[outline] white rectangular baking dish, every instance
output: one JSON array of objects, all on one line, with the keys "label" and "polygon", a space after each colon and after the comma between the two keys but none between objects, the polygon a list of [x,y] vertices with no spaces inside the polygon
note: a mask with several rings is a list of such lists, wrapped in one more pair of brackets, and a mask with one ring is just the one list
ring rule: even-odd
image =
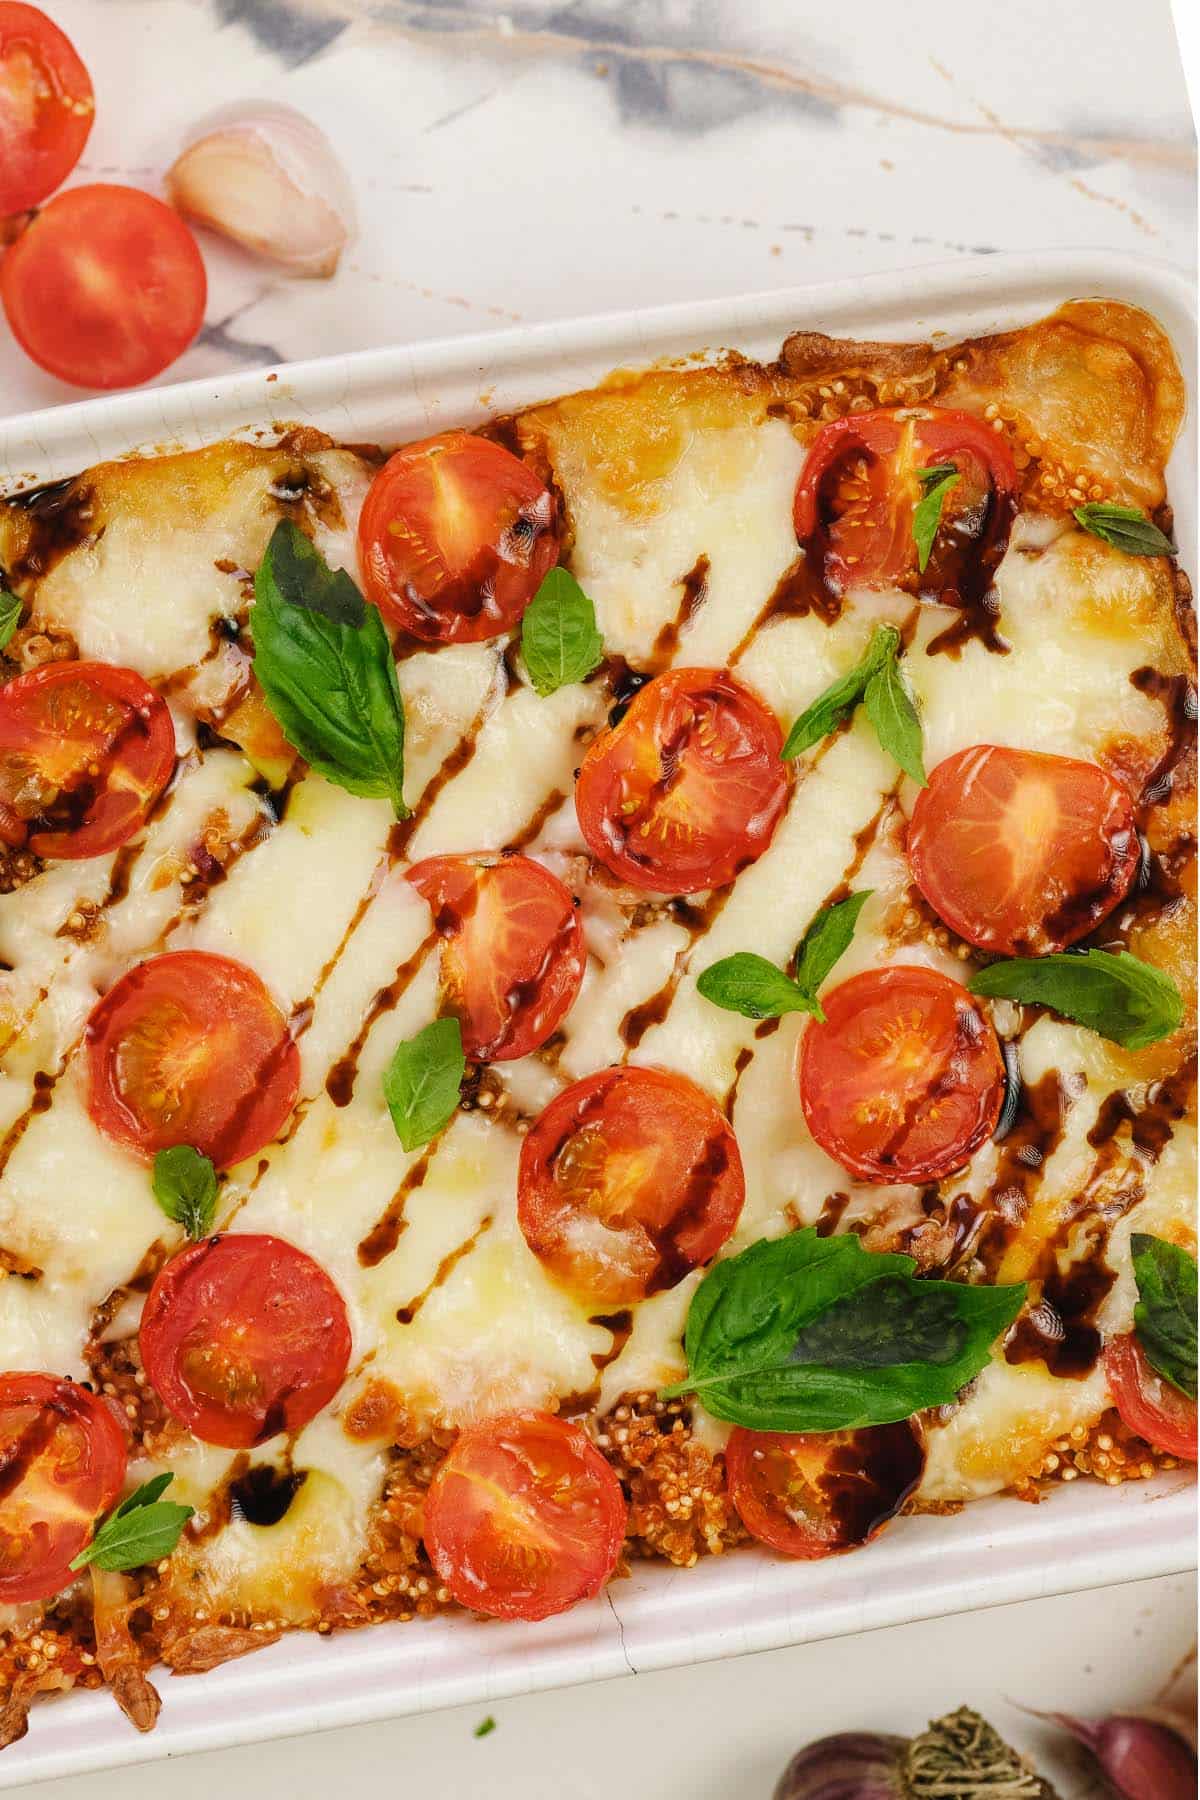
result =
[{"label": "white rectangular baking dish", "polygon": [[[591,1604],[535,1627],[450,1618],[373,1628],[328,1639],[302,1633],[203,1677],[164,1680],[164,1708],[155,1733],[138,1738],[106,1692],[76,1693],[35,1707],[28,1737],[0,1756],[0,1789],[61,1775],[467,1702],[486,1703],[517,1692],[710,1659],[1190,1568],[1196,1551],[1193,1483],[1182,1473],[1111,1489],[1080,1481],[1037,1508],[1003,1497],[975,1504],[954,1518],[906,1518],[866,1553],[814,1564],[789,1564],[748,1549],[683,1572],[646,1564]],[[810,288],[328,358],[230,378],[81,403],[0,422],[0,491],[72,473],[98,459],[140,449],[191,447],[235,432],[269,430],[276,421],[312,423],[347,441],[400,441],[591,384],[614,368],[725,347],[771,359],[789,331],[802,327],[857,337],[957,336],[1001,329],[1036,318],[1067,298],[1103,295],[1145,306],[1174,339],[1192,397],[1196,391],[1194,294],[1185,276],[1166,266],[1101,252],[1031,258],[1000,256]],[[1183,566],[1196,573],[1195,400],[1169,472]]]}]

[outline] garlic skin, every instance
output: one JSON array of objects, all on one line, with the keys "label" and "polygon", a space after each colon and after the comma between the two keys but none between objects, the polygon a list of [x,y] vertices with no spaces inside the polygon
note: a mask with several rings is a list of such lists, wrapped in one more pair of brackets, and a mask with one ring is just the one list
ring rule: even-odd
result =
[{"label": "garlic skin", "polygon": [[1120,1715],[1091,1721],[1060,1713],[1037,1714],[1060,1725],[1091,1751],[1114,1792],[1125,1800],[1196,1800],[1198,1771],[1191,1720],[1170,1718],[1150,1712]]},{"label": "garlic skin", "polygon": [[227,107],[201,121],[165,177],[169,197],[179,211],[297,276],[331,278],[355,227],[355,207],[348,179],[325,134],[309,119],[288,105],[257,100]]},{"label": "garlic skin", "polygon": [[899,1769],[909,1741],[894,1735],[866,1732],[841,1733],[816,1741],[798,1751],[787,1765],[775,1789],[773,1800],[904,1800]]}]

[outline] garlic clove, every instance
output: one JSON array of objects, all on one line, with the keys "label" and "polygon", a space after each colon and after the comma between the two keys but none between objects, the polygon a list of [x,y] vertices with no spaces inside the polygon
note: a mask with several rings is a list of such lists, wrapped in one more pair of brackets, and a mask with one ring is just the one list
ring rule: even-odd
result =
[{"label": "garlic clove", "polygon": [[348,180],[325,134],[314,123],[290,106],[268,102],[248,102],[224,109],[199,123],[165,179],[170,199],[181,212],[295,274],[310,277],[331,277],[355,228],[355,208]]},{"label": "garlic clove", "polygon": [[841,1733],[818,1740],[795,1753],[775,1787],[773,1800],[903,1800],[899,1769],[909,1741],[886,1734],[862,1731]]},{"label": "garlic clove", "polygon": [[1113,1791],[1125,1800],[1196,1800],[1198,1769],[1190,1719],[1170,1720],[1150,1710],[1144,1713],[1118,1714],[1100,1720],[1088,1720],[1061,1713],[1040,1713],[1036,1715],[1061,1725],[1092,1752]]}]

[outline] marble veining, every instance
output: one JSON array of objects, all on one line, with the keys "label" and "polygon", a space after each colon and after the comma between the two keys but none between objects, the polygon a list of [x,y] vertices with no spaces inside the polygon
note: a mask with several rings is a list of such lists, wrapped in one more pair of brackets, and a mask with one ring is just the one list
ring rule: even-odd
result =
[{"label": "marble veining", "polygon": [[[156,189],[187,128],[216,105],[257,94],[290,101],[320,121],[338,147],[356,188],[361,228],[333,282],[290,279],[205,235],[210,291],[205,330],[163,382],[331,352],[627,307],[730,294],[1009,249],[1105,246],[1190,266],[1194,258],[1195,143],[1167,0],[1144,0],[1132,42],[1124,0],[1048,9],[1042,0],[926,0],[918,9],[862,0],[848,13],[811,0],[511,0],[503,7],[477,0],[52,0],[51,10],[76,40],[97,81],[98,122],[76,180],[127,180]],[[9,413],[78,396],[31,366],[0,336],[0,406]]]}]

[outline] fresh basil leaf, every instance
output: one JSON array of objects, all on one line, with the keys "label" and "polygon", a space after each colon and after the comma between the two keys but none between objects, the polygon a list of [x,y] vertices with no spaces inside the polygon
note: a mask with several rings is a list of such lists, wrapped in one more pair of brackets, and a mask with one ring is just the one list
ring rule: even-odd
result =
[{"label": "fresh basil leaf", "polygon": [[927,493],[930,489],[948,477],[960,473],[954,463],[942,463],[928,466],[917,471],[917,478],[922,488],[923,493]]},{"label": "fresh basil leaf", "polygon": [[255,579],[255,604],[250,622],[255,646],[255,671],[267,701],[288,740],[319,774],[355,795],[390,798],[398,819],[408,816],[403,797],[404,715],[392,650],[378,609],[364,601],[346,572],[330,570],[314,546],[290,520],[277,524]]},{"label": "fresh basil leaf", "polygon": [[439,1018],[398,1047],[383,1077],[383,1091],[395,1129],[404,1149],[410,1152],[425,1145],[448,1123],[458,1104],[465,1063],[459,1020],[455,1018]]},{"label": "fresh basil leaf", "polygon": [[153,1187],[156,1200],[167,1217],[184,1228],[190,1238],[198,1240],[207,1236],[211,1230],[217,1200],[218,1186],[213,1162],[189,1145],[182,1144],[156,1153],[153,1168]]},{"label": "fresh basil leaf", "polygon": [[758,1430],[830,1431],[895,1422],[932,1406],[948,1404],[989,1361],[994,1342],[1015,1319],[1026,1297],[1026,1286],[989,1287],[914,1278],[915,1260],[900,1254],[866,1252],[853,1234],[823,1238],[807,1227],[779,1240],[761,1241],[711,1267],[693,1296],[685,1332],[689,1377],[665,1391],[665,1397],[694,1392],[714,1416]]},{"label": "fresh basil leaf", "polygon": [[1139,1296],[1133,1313],[1136,1337],[1152,1369],[1195,1402],[1198,1391],[1197,1360],[1197,1259],[1178,1246],[1147,1234],[1133,1233],[1130,1239],[1132,1263]]},{"label": "fresh basil leaf", "polygon": [[1074,509],[1074,517],[1085,530],[1128,555],[1176,557],[1176,548],[1160,529],[1139,509],[1106,503],[1089,503]]},{"label": "fresh basil leaf", "polygon": [[967,1344],[967,1327],[959,1313],[953,1283],[921,1284],[919,1307],[912,1304],[912,1282],[905,1276],[886,1275],[840,1300],[799,1332],[788,1358],[793,1363],[852,1369],[885,1368],[898,1363],[923,1362],[939,1365],[955,1362]]},{"label": "fresh basil leaf", "polygon": [[1084,952],[1053,953],[1037,958],[1000,961],[977,971],[968,984],[972,992],[985,997],[1003,997],[1023,1003],[1044,1005],[1128,1049],[1139,1049],[1171,1035],[1182,1023],[1184,1003],[1171,976],[1127,952],[1116,954],[1090,948]]},{"label": "fresh basil leaf", "polygon": [[754,953],[738,952],[709,966],[697,979],[697,991],[715,1005],[757,1020],[780,1016],[793,1011],[815,1011],[814,1003],[786,973],[768,960]]},{"label": "fresh basil leaf", "polygon": [[564,685],[583,681],[603,660],[604,644],[596,623],[593,603],[570,573],[558,565],[548,572],[523,614],[521,647],[526,668],[536,692],[545,698]]},{"label": "fresh basil leaf", "polygon": [[866,687],[864,699],[866,711],[881,746],[910,778],[922,787],[928,784],[923,761],[923,744],[920,720],[897,659],[893,653],[872,675]]},{"label": "fresh basil leaf", "polygon": [[78,1570],[89,1564],[111,1571],[129,1570],[158,1561],[174,1552],[184,1526],[195,1510],[189,1505],[164,1501],[159,1497],[174,1478],[169,1472],[153,1478],[107,1515],[97,1527],[91,1540],[69,1565],[72,1570]]},{"label": "fresh basil leaf", "polygon": [[11,640],[18,626],[22,610],[22,601],[5,586],[2,578],[0,578],[0,650],[4,649]]},{"label": "fresh basil leaf", "polygon": [[961,478],[959,472],[951,465],[948,473],[941,473],[943,465],[936,468],[919,471],[924,495],[913,510],[912,533],[918,554],[919,572],[925,571],[940,524],[946,497]]},{"label": "fresh basil leaf", "polygon": [[126,1515],[130,1512],[157,1502],[175,1477],[171,1472],[162,1472],[139,1487],[114,1509],[113,1517]]},{"label": "fresh basil leaf", "polygon": [[857,665],[832,684],[796,719],[781,752],[782,760],[792,760],[837,729],[854,710],[863,697],[873,675],[887,660],[894,657],[900,643],[900,636],[893,626],[876,627],[864,656]]},{"label": "fresh basil leaf", "polygon": [[809,926],[796,952],[796,985],[807,996],[818,1019],[824,1021],[824,1012],[816,998],[818,990],[851,943],[859,915],[874,890],[860,890],[842,901],[821,909]]},{"label": "fresh basil leaf", "polygon": [[820,911],[808,928],[796,952],[797,973],[794,979],[757,953],[738,952],[711,965],[698,978],[697,991],[716,1005],[754,1019],[774,1018],[793,1011],[810,1012],[823,1022],[825,1016],[816,992],[851,941],[857,918],[871,891],[865,890]]}]

